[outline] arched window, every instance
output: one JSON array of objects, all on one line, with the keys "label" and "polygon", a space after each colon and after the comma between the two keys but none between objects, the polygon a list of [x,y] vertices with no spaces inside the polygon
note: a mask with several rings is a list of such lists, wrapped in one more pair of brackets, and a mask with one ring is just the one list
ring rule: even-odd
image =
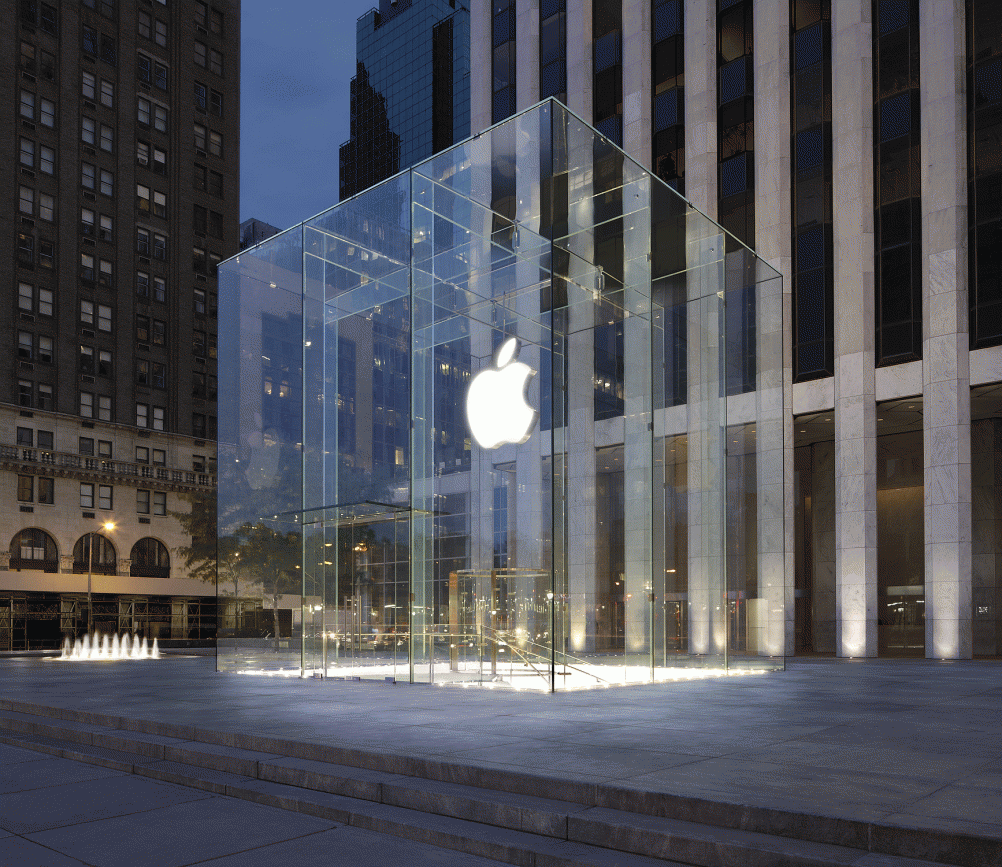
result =
[{"label": "arched window", "polygon": [[170,561],[168,549],[156,539],[149,537],[138,540],[131,550],[131,577],[143,577],[166,578],[170,577]]},{"label": "arched window", "polygon": [[[84,573],[91,571],[96,574],[113,575],[117,574],[117,555],[113,544],[105,537],[96,533],[82,536],[74,546],[73,557],[74,561],[73,568],[74,573]],[[93,539],[93,560],[91,560],[91,549]]]},{"label": "arched window", "polygon": [[33,528],[20,531],[12,540],[10,546],[10,570],[35,569],[53,573],[58,572],[58,550],[55,542],[51,536],[41,529]]}]

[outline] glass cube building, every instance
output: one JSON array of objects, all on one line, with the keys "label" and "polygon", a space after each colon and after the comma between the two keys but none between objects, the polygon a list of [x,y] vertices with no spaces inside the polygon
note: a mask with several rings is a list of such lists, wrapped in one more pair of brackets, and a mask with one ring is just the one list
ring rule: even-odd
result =
[{"label": "glass cube building", "polygon": [[783,667],[790,552],[786,551],[782,280],[778,273],[559,103],[549,99],[239,255],[220,267],[218,548],[219,669],[553,691]]}]

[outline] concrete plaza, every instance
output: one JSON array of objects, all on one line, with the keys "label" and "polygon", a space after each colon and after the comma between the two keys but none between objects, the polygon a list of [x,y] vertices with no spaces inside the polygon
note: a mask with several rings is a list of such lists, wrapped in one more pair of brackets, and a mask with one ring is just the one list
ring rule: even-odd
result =
[{"label": "concrete plaza", "polygon": [[[211,657],[169,657],[160,661],[66,663],[39,657],[0,661],[0,711],[99,715],[104,725],[133,728],[131,721],[146,721],[175,738],[243,745],[293,742],[327,749],[341,764],[516,791],[581,803],[641,805],[653,797],[703,805],[703,811],[756,808],[789,816],[802,824],[840,820],[871,835],[922,833],[961,849],[976,840],[982,855],[953,860],[941,850],[910,854],[946,863],[994,863],[1002,849],[1002,686],[996,661],[859,660],[794,660],[784,672],[552,695],[494,690],[218,674]],[[63,770],[41,763],[37,774],[55,773],[54,782],[72,801],[74,782],[61,782]],[[173,811],[199,813],[193,801],[167,793]],[[27,841],[31,835],[10,826],[0,809],[0,827]],[[120,815],[114,826],[127,837],[133,821]],[[341,833],[322,823],[301,833]],[[220,811],[220,827],[230,821],[217,803],[197,802]],[[214,821],[202,823],[211,837]]]}]

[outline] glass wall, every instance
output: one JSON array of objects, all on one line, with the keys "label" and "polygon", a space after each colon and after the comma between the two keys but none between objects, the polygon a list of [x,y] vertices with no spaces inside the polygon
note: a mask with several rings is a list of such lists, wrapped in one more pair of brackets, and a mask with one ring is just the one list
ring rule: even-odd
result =
[{"label": "glass wall", "polygon": [[[597,687],[784,664],[782,288],[779,276],[736,241],[727,253],[722,230],[557,102],[547,100],[223,264],[221,305],[228,327],[220,351],[225,384],[219,496],[220,596],[235,613],[219,643],[218,668],[228,670],[547,690]],[[596,380],[609,364],[613,401]]]}]

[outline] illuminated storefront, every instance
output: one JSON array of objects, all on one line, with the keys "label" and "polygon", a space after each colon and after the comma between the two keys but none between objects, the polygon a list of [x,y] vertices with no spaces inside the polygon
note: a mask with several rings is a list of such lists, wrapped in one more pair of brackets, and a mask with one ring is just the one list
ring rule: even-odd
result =
[{"label": "illuminated storefront", "polygon": [[782,667],[788,621],[786,540],[782,280],[774,270],[557,102],[548,100],[237,256],[220,267],[219,557],[219,669],[552,690],[659,681],[699,673]]}]

